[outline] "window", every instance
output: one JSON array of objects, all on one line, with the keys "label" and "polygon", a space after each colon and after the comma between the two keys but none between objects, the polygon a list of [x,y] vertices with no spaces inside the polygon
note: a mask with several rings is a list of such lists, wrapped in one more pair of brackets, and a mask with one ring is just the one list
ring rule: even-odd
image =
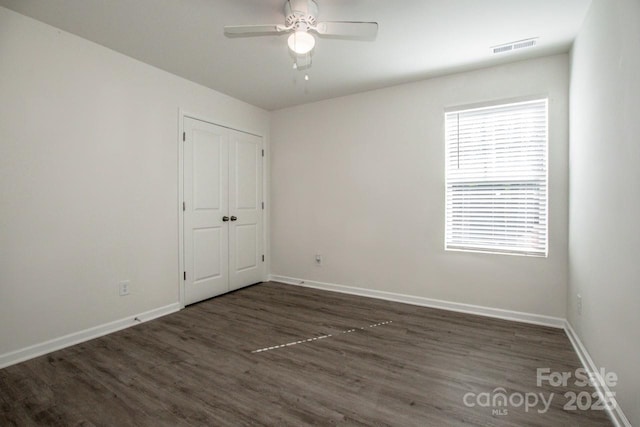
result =
[{"label": "window", "polygon": [[450,250],[462,250],[540,256],[547,256],[547,216],[548,196],[547,187],[548,103],[546,99],[487,107],[449,111],[445,115],[446,165],[446,210],[445,249]]}]

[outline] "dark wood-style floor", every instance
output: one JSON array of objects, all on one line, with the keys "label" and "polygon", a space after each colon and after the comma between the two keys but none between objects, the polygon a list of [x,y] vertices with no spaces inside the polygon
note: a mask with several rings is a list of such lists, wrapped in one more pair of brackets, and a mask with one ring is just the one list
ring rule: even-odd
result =
[{"label": "dark wood-style floor", "polygon": [[[572,388],[536,387],[536,367],[549,367],[553,371],[573,371],[581,365],[563,331],[554,329],[267,282],[192,306],[181,312],[0,370],[0,426],[57,425],[169,426],[178,425],[302,425],[489,426],[593,426],[612,425],[603,411],[564,411],[564,393]],[[466,393],[491,393],[500,386],[510,393],[556,393],[549,411],[541,415],[534,409],[507,407],[508,415],[492,414],[492,408],[466,406],[462,400]],[[260,352],[256,350],[328,335],[332,336]]]}]

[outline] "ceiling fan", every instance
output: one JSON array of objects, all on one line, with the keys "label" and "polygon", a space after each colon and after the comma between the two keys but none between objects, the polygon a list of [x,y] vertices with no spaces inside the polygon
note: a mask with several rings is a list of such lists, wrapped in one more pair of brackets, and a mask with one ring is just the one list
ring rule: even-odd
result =
[{"label": "ceiling fan", "polygon": [[225,35],[232,37],[273,35],[291,33],[288,39],[288,46],[294,58],[294,68],[301,69],[311,67],[311,53],[315,45],[315,40],[312,31],[321,36],[352,39],[369,40],[376,38],[378,27],[377,22],[337,21],[317,22],[318,6],[315,0],[286,0],[284,7],[285,24],[248,25],[224,26]]}]

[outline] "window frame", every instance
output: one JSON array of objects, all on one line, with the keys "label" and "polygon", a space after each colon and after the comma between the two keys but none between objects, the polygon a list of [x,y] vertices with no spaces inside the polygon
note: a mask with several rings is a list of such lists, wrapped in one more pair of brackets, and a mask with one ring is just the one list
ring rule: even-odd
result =
[{"label": "window frame", "polygon": [[[524,98],[499,100],[488,103],[464,105],[444,109],[444,121],[443,132],[444,136],[445,164],[444,184],[445,188],[444,201],[445,216],[444,227],[444,248],[446,252],[465,252],[489,254],[549,258],[549,203],[550,199],[549,188],[549,144],[550,140],[549,129],[549,110],[550,106],[549,97],[545,95],[539,95]],[[453,228],[449,214],[454,215],[455,211],[449,208],[449,199],[452,195],[449,188],[453,185],[450,181],[450,150],[451,142],[447,133],[448,127],[448,116],[452,115],[484,110],[488,110],[539,102],[544,102],[544,149],[543,153],[544,159],[544,208],[541,212],[544,216],[544,230],[540,235],[544,237],[543,249],[535,250],[518,249],[504,245],[505,249],[500,249],[500,245],[470,245],[458,244],[450,238]],[[494,189],[499,181],[489,179],[481,180],[477,178],[468,180],[466,185],[480,184],[478,185],[493,183]],[[506,179],[502,182],[507,186],[511,183],[518,183],[513,179]],[[541,181],[541,178],[527,180],[534,183]],[[519,180],[520,184],[525,184],[526,180]]]}]

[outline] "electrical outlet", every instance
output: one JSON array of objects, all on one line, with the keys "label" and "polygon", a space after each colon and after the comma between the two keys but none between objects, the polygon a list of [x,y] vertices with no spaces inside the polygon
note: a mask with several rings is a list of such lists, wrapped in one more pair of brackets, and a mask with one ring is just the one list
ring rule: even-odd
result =
[{"label": "electrical outlet", "polygon": [[126,281],[121,281],[119,284],[119,295],[121,296],[125,296],[130,294],[130,281],[128,280],[124,280]]},{"label": "electrical outlet", "polygon": [[322,265],[323,261],[322,256],[321,254],[316,254],[315,257],[315,261],[316,265]]},{"label": "electrical outlet", "polygon": [[582,298],[581,294],[577,294],[577,310],[578,314],[582,315]]}]

